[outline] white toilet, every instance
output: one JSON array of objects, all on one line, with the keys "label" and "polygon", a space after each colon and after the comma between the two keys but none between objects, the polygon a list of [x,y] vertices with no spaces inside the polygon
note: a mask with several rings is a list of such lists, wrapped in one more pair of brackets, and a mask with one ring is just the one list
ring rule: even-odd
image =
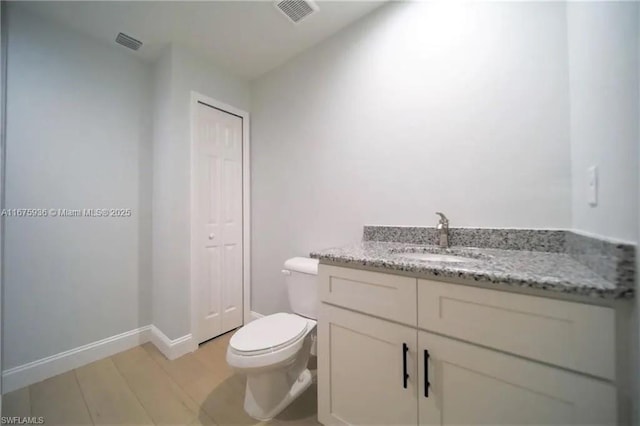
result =
[{"label": "white toilet", "polygon": [[287,286],[289,302],[294,314],[278,313],[266,316],[249,323],[237,331],[230,340],[227,352],[227,361],[230,366],[247,376],[244,407],[246,412],[253,418],[264,421],[269,420],[286,408],[290,403],[309,387],[312,381],[311,373],[307,368],[307,363],[312,350],[315,354],[315,337],[317,313],[317,277],[318,263],[315,259],[296,257],[285,261],[283,272]]}]

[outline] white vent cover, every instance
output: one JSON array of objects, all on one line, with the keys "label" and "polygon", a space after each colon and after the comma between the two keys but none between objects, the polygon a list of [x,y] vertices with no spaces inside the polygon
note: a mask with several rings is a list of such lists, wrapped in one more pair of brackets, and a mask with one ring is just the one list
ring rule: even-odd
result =
[{"label": "white vent cover", "polygon": [[297,24],[313,13],[319,10],[317,4],[311,0],[276,0],[275,3],[276,8],[286,16],[294,23]]},{"label": "white vent cover", "polygon": [[117,43],[122,45],[133,50],[137,50],[141,47],[143,43],[142,42],[131,37],[125,34],[120,32],[116,37],[116,41]]}]

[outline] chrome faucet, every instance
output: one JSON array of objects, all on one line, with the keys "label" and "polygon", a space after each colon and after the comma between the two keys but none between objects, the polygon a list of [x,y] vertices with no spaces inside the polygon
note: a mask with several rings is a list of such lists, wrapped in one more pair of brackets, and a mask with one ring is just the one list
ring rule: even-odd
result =
[{"label": "chrome faucet", "polygon": [[440,248],[448,248],[449,246],[448,234],[449,228],[449,222],[445,215],[439,211],[435,213],[441,217],[436,227],[438,231],[438,244]]}]

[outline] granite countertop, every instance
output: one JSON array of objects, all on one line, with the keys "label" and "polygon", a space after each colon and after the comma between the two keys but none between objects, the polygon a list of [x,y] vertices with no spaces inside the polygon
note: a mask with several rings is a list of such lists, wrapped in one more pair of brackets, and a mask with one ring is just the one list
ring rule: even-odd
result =
[{"label": "granite countertop", "polygon": [[[633,289],[623,286],[619,286],[605,279],[566,253],[467,247],[452,247],[448,249],[441,249],[435,246],[419,245],[406,243],[371,241],[363,241],[352,245],[313,252],[309,256],[319,259],[321,263],[333,264],[342,266],[374,268],[386,272],[400,271],[418,277],[435,279],[442,278],[449,278],[497,284],[514,287],[528,288],[597,298],[620,299],[633,297]],[[456,263],[416,260],[401,256],[403,251],[458,255],[468,257],[468,261]]]}]

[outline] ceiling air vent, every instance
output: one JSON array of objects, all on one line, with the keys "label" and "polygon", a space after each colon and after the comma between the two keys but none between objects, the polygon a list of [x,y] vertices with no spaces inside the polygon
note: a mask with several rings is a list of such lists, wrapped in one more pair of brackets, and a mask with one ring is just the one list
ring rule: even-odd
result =
[{"label": "ceiling air vent", "polygon": [[143,43],[142,42],[131,37],[123,33],[119,33],[116,38],[116,42],[128,48],[133,50],[137,50],[141,47]]},{"label": "ceiling air vent", "polygon": [[319,9],[316,3],[310,0],[276,0],[275,3],[276,8],[289,18],[293,23],[297,24],[313,13],[319,10]]}]

